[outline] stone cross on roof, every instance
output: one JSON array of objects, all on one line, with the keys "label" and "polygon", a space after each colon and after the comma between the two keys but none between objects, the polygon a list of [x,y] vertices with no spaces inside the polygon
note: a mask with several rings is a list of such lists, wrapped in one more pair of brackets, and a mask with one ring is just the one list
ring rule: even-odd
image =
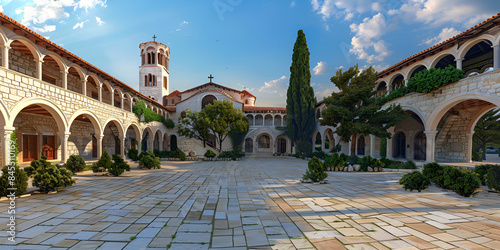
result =
[{"label": "stone cross on roof", "polygon": [[212,83],[212,79],[214,78],[211,73],[210,76],[208,78],[210,79],[210,83]]},{"label": "stone cross on roof", "polygon": [[154,39],[154,43],[156,38],[157,38],[155,34],[152,38]]}]

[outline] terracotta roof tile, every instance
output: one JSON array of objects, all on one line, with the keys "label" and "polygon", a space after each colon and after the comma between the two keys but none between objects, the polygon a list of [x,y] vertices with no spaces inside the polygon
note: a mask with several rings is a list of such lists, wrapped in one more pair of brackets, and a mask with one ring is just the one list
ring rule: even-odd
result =
[{"label": "terracotta roof tile", "polygon": [[248,106],[244,106],[243,109],[244,112],[261,111],[279,111],[286,112],[286,108],[284,107],[264,107]]}]

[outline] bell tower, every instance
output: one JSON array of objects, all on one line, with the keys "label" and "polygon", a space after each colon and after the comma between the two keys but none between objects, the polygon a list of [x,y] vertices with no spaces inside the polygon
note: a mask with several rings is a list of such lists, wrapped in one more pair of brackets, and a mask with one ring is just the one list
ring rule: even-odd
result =
[{"label": "bell tower", "polygon": [[169,94],[169,62],[170,48],[163,44],[155,41],[156,36],[153,36],[154,41],[145,42],[140,44],[140,49],[141,65],[139,68],[139,92],[152,98],[158,102],[163,104],[163,97]]}]

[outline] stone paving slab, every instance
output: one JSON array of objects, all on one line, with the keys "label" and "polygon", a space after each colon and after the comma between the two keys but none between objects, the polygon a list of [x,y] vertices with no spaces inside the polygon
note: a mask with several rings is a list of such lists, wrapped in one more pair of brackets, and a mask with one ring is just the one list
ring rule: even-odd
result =
[{"label": "stone paving slab", "polygon": [[[132,171],[123,176],[113,178],[89,175],[77,175],[77,184],[55,194],[47,195],[41,194],[20,198],[18,212],[18,237],[16,243],[10,243],[4,238],[0,238],[0,249],[125,249],[215,249],[385,249],[389,248],[422,249],[497,249],[500,244],[500,194],[481,192],[473,197],[465,198],[432,186],[420,193],[404,191],[398,183],[402,173],[371,173],[329,172],[330,184],[298,183],[307,167],[307,161],[283,157],[248,157],[238,162],[163,162],[160,170],[139,170],[136,163],[131,162]],[[0,230],[6,228],[8,214],[0,210]],[[0,207],[4,207],[7,201],[0,201]],[[0,231],[0,236],[4,237],[7,231]]]}]

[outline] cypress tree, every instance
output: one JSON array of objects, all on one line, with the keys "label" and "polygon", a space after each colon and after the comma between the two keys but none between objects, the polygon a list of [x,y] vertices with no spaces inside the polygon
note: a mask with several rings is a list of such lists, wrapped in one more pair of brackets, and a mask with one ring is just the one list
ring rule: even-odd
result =
[{"label": "cypress tree", "polygon": [[303,30],[299,30],[297,39],[294,46],[292,58],[292,64],[290,68],[290,75],[289,84],[287,92],[287,104],[286,108],[287,114],[287,133],[291,140],[295,142],[297,153],[307,153],[312,151],[311,139],[315,124],[314,115],[314,108],[315,104],[314,91],[310,84],[311,75],[310,70],[309,57],[310,53],[308,49],[306,39]]}]

